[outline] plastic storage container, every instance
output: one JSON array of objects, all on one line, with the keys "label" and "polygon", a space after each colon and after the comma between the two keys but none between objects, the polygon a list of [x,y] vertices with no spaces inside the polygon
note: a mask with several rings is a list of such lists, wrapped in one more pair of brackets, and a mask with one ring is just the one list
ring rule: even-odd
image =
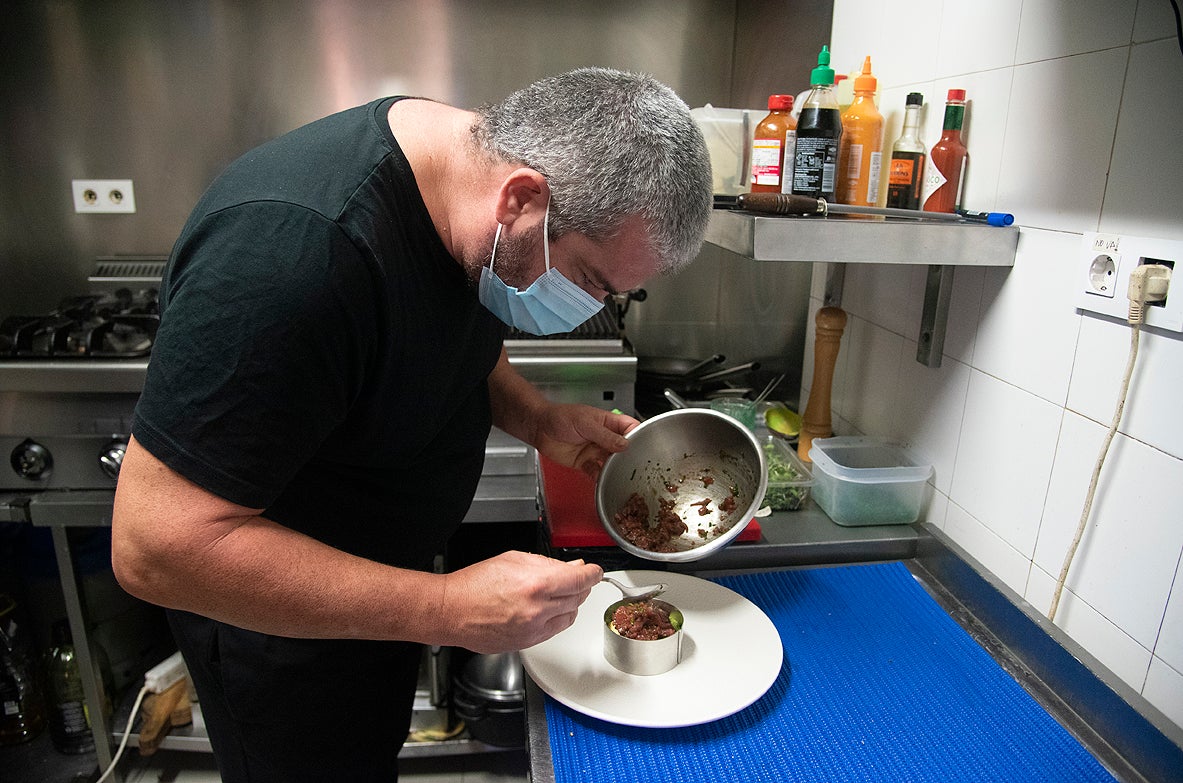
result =
[{"label": "plastic storage container", "polygon": [[925,485],[932,472],[932,465],[921,465],[910,459],[902,449],[881,439],[866,437],[835,437],[814,440],[809,454],[813,464],[813,493],[815,501],[837,524],[848,526],[910,524],[918,520],[925,494]]},{"label": "plastic storage container", "polygon": [[794,511],[803,507],[808,499],[814,480],[809,469],[796,453],[794,449],[785,439],[765,433],[760,439],[768,467],[768,479],[764,502],[774,511]]}]

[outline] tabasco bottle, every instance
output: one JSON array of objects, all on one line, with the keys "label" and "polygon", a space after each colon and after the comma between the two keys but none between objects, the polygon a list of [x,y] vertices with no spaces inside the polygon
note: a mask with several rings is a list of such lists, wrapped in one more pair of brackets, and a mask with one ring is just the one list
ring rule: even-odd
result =
[{"label": "tabasco bottle", "polygon": [[750,192],[790,193],[792,189],[792,176],[797,124],[791,113],[794,96],[775,94],[768,97],[769,114],[757,125],[754,133],[751,158],[752,164]]},{"label": "tabasco bottle", "polygon": [[953,212],[960,208],[965,171],[968,160],[967,150],[962,140],[962,129],[965,111],[965,89],[950,89],[947,94],[942,137],[931,149],[925,173],[922,209],[926,211]]}]

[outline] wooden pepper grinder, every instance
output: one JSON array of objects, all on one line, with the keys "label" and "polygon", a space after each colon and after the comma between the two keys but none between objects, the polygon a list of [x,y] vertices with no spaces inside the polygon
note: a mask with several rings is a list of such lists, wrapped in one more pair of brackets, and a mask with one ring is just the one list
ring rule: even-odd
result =
[{"label": "wooden pepper grinder", "polygon": [[817,312],[815,320],[816,327],[815,336],[813,378],[809,397],[802,421],[802,426],[798,442],[798,456],[805,462],[810,462],[809,452],[813,439],[829,437],[832,433],[831,408],[832,382],[841,339],[847,320],[846,312],[836,307],[823,307]]}]

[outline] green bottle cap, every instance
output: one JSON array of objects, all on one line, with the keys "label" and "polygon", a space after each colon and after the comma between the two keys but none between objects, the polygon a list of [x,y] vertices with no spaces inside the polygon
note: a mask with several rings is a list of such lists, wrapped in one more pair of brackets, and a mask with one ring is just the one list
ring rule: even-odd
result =
[{"label": "green bottle cap", "polygon": [[830,67],[830,53],[827,45],[823,45],[818,57],[818,65],[811,71],[811,86],[820,85],[832,85],[834,82],[835,74],[834,70]]}]

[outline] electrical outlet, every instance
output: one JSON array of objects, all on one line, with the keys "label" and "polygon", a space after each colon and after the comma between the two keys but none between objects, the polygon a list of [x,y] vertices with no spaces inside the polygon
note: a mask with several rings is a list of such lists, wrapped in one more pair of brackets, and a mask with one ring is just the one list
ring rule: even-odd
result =
[{"label": "electrical outlet", "polygon": [[118,180],[72,180],[73,201],[76,213],[136,213],[133,183],[129,178]]},{"label": "electrical outlet", "polygon": [[1117,271],[1121,262],[1120,254],[1110,251],[1099,250],[1085,271],[1085,292],[1113,299],[1115,286],[1117,281]]},{"label": "electrical outlet", "polygon": [[[1085,233],[1082,239],[1079,266],[1081,274],[1076,305],[1081,310],[1121,319],[1127,319],[1129,309],[1128,290],[1130,275],[1137,266],[1148,263],[1161,264],[1174,268],[1177,262],[1183,261],[1183,241],[1177,241],[1096,233]],[[1183,280],[1173,279],[1171,289],[1164,301],[1148,304],[1144,324],[1183,333]]]}]

